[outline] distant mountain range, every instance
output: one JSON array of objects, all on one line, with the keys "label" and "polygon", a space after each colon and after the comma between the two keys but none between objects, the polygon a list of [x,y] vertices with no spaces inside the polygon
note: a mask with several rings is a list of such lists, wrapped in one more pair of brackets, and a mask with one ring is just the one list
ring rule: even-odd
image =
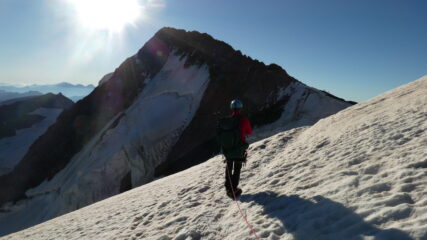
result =
[{"label": "distant mountain range", "polygon": [[33,96],[42,95],[42,93],[35,91],[30,91],[21,93],[17,92],[10,92],[2,90],[0,90],[0,103],[8,100],[22,98],[29,97]]},{"label": "distant mountain range", "polygon": [[37,84],[25,86],[9,84],[4,83],[0,83],[0,102],[17,97],[22,97],[29,96],[40,95],[48,93],[52,93],[56,94],[61,93],[68,98],[75,102],[83,98],[89,94],[96,86],[90,84],[86,86],[80,84],[76,84],[76,85],[64,82],[61,83],[55,84],[39,85]]}]

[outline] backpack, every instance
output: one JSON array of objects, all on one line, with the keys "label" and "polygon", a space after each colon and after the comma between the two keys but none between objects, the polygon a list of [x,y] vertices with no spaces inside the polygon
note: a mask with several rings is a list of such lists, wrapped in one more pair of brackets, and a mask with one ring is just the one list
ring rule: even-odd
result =
[{"label": "backpack", "polygon": [[227,159],[236,158],[243,158],[245,152],[248,147],[247,143],[242,142],[239,124],[242,116],[235,117],[230,117],[224,118],[219,120],[217,130],[217,140],[222,152]]}]

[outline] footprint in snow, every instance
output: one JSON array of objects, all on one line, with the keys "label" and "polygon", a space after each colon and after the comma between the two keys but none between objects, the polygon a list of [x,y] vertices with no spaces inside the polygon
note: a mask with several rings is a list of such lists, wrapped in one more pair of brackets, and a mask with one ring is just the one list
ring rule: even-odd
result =
[{"label": "footprint in snow", "polygon": [[210,187],[208,186],[204,186],[206,187],[203,187],[197,191],[200,193],[203,193],[210,189]]}]

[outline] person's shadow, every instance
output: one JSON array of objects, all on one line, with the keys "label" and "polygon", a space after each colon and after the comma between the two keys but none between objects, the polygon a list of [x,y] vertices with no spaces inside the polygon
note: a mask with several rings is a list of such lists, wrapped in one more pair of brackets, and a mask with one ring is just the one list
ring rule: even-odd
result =
[{"label": "person's shadow", "polygon": [[273,192],[263,192],[255,194],[245,194],[240,197],[240,201],[245,202],[253,202],[263,206],[264,214],[281,221],[286,232],[292,234],[296,240],[324,240],[361,240],[366,238],[376,240],[413,240],[408,234],[398,229],[380,229],[364,221],[364,219],[343,205],[321,196],[317,196],[312,200],[307,200],[295,195],[288,196],[284,195],[280,196]]}]

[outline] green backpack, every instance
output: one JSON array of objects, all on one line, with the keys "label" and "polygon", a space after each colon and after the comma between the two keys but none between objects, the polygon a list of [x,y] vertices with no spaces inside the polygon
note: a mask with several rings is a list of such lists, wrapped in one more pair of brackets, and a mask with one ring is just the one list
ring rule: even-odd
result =
[{"label": "green backpack", "polygon": [[238,116],[236,117],[229,117],[221,119],[218,124],[217,131],[217,140],[221,148],[222,152],[227,159],[236,158],[243,158],[245,152],[248,147],[248,144],[241,141],[241,135],[239,125],[240,120],[243,116]]}]

